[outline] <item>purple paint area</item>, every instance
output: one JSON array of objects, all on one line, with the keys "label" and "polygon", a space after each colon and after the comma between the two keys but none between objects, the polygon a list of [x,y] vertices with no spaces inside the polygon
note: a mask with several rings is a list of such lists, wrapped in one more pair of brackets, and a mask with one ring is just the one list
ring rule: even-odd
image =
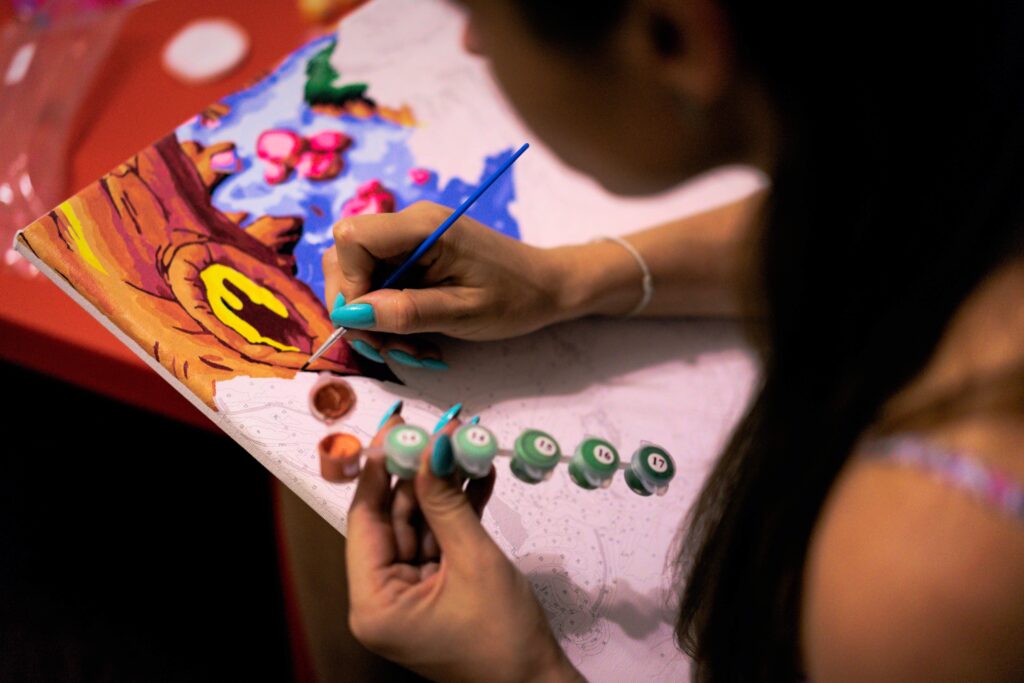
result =
[{"label": "purple paint area", "polygon": [[[213,204],[224,212],[247,212],[253,220],[261,215],[302,217],[304,232],[294,251],[298,277],[323,299],[322,253],[333,246],[332,226],[342,215],[345,204],[358,197],[359,188],[376,181],[394,196],[394,210],[400,210],[417,201],[426,200],[456,208],[483,180],[514,153],[514,149],[501,150],[486,158],[478,178],[452,178],[442,185],[430,159],[415,159],[407,143],[414,130],[376,115],[366,118],[325,114],[310,110],[302,99],[307,61],[330,42],[331,36],[313,41],[291,55],[272,74],[249,89],[230,95],[222,101],[231,109],[211,127],[196,118],[177,128],[178,140],[194,140],[206,146],[221,141],[234,142],[240,170],[225,178],[213,193]],[[265,163],[256,152],[261,134],[270,129],[286,129],[310,140],[327,140],[343,134],[353,141],[342,153],[342,168],[335,177],[319,180],[293,172],[277,184],[269,185],[264,177]],[[513,169],[509,170],[477,202],[467,214],[498,231],[519,239],[518,224],[508,209],[515,196]],[[402,103],[380,103],[395,107]]]}]

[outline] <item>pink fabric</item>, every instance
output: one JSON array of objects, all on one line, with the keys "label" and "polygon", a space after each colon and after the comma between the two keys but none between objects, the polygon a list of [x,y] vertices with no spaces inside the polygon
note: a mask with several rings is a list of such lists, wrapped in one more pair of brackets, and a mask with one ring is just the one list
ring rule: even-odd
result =
[{"label": "pink fabric", "polygon": [[1024,523],[1024,485],[1013,476],[969,454],[940,447],[911,434],[900,434],[891,437],[874,441],[868,448],[867,455],[897,464],[921,469],[952,487],[963,491],[990,506]]}]

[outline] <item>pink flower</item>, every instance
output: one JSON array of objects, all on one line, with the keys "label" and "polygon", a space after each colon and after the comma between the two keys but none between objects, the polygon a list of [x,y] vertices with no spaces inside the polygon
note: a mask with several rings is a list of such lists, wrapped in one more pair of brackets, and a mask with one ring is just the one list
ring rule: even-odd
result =
[{"label": "pink flower", "polygon": [[392,212],[395,208],[395,202],[394,195],[381,184],[378,180],[374,179],[365,183],[358,188],[355,196],[343,204],[341,215],[344,217]]},{"label": "pink flower", "polygon": [[416,185],[422,185],[428,182],[432,174],[427,169],[421,168],[414,168],[409,170],[409,176],[412,182]]},{"label": "pink flower", "polygon": [[277,129],[262,132],[257,141],[256,148],[257,156],[262,159],[294,165],[300,152],[304,146],[304,141],[299,135],[289,130]]},{"label": "pink flower", "polygon": [[300,175],[311,180],[321,180],[334,177],[341,171],[341,163],[340,156],[335,153],[327,153],[312,151],[307,151],[302,153],[295,168]]},{"label": "pink flower", "polygon": [[240,162],[234,149],[230,149],[215,154],[210,157],[210,166],[212,170],[218,171],[224,173],[233,173],[239,170],[241,166]]},{"label": "pink flower", "polygon": [[312,180],[323,180],[335,177],[340,173],[343,167],[341,153],[351,145],[351,138],[340,131],[325,130],[305,138],[292,131],[284,129],[272,129],[263,132],[258,139],[256,147],[257,156],[263,160],[266,167],[264,177],[269,184],[276,184],[285,181],[294,168],[302,177]]},{"label": "pink flower", "polygon": [[278,184],[286,180],[290,172],[289,168],[283,164],[273,161],[265,160],[264,180],[269,184]]},{"label": "pink flower", "polygon": [[315,134],[307,138],[308,145],[310,149],[318,152],[329,152],[342,151],[351,145],[351,138],[339,131],[326,130]]}]

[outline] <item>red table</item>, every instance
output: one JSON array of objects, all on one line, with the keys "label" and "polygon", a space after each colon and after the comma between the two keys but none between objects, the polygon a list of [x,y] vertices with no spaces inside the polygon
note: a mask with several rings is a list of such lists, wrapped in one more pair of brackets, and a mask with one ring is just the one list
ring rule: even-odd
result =
[{"label": "red table", "polygon": [[[255,3],[250,0],[159,0],[135,7],[76,118],[69,156],[69,196],[217,99],[242,87],[267,71],[291,51],[324,30],[302,21],[295,0]],[[201,413],[91,316],[41,274],[29,279],[0,265],[0,357],[115,398],[191,424],[218,431]],[[191,19],[213,16],[229,17],[250,33],[251,49],[244,63],[227,77],[210,85],[186,85],[167,75],[160,63],[161,51],[170,37]],[[12,15],[8,2],[0,7],[0,20],[7,21]]]}]

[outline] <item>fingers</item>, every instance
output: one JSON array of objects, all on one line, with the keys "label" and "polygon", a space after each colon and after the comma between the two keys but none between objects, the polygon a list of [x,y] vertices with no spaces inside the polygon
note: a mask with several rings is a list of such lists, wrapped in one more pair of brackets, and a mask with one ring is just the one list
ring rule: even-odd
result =
[{"label": "fingers", "polygon": [[[455,468],[450,438],[462,424],[458,417],[461,406],[457,404],[442,417],[429,444],[422,453],[420,470],[415,479],[398,481],[393,491],[388,491],[389,477],[376,457],[378,472],[386,481],[375,488],[376,497],[372,499],[376,516],[378,536],[390,541],[386,554],[380,553],[378,557],[390,557],[392,562],[424,564],[438,561],[444,548],[460,548],[454,562],[471,561],[473,552],[481,550],[479,543],[494,544],[479,522],[483,510],[493,491],[495,475],[493,466],[487,477],[469,481],[464,490],[465,476]],[[380,447],[387,432],[404,421],[400,415],[400,402],[383,418],[382,425],[371,445]],[[477,548],[467,556],[462,547],[473,548]],[[434,475],[434,471],[451,473],[441,477]]]},{"label": "fingers", "polygon": [[399,480],[393,491],[391,507],[391,523],[393,528],[396,545],[396,557],[399,562],[413,562],[418,557],[422,529],[417,524],[417,518],[421,518],[412,480]]},{"label": "fingers", "polygon": [[434,574],[436,574],[439,569],[439,563],[434,561],[424,563],[424,564],[419,567],[420,573],[420,580],[424,581]]},{"label": "fingers", "polygon": [[477,513],[455,476],[439,477],[432,472],[431,459],[435,464],[440,460],[450,460],[450,436],[442,433],[437,440],[437,447],[430,458],[424,458],[414,483],[421,510],[434,535],[441,551],[453,565],[460,565],[465,562],[471,563],[478,549],[483,545],[494,544],[482,526]]},{"label": "fingers", "polygon": [[350,590],[354,596],[374,589],[374,578],[380,569],[386,567],[395,561],[396,550],[388,505],[391,495],[390,478],[382,458],[367,458],[363,467],[349,512],[348,521],[346,552]]},{"label": "fingers", "polygon": [[[325,294],[334,324],[353,329],[406,335],[418,332],[451,332],[452,321],[467,317],[474,290],[466,287],[445,285],[420,289],[394,289],[371,292],[374,273],[381,261],[398,262],[417,247],[447,217],[449,210],[436,204],[418,203],[397,214],[380,214],[342,219],[334,227],[335,244],[333,249],[327,249],[322,255],[325,284]],[[438,242],[420,260],[421,265],[428,266],[436,260],[441,252],[443,242]]]},{"label": "fingers", "polygon": [[[463,490],[467,497],[478,518],[482,516],[483,510],[493,490],[494,478],[494,469],[492,468],[488,476],[478,480],[470,479]],[[424,529],[420,546],[420,553],[421,561],[431,561],[439,559],[441,550],[434,535],[421,515]],[[462,488],[466,478],[460,471],[456,470],[453,475],[457,487]]]},{"label": "fingers", "polygon": [[[441,550],[437,540],[423,514],[421,508],[417,508],[417,514],[413,524],[419,532],[420,541],[418,559],[422,562],[436,561],[440,559]],[[450,438],[462,424],[458,417],[458,413],[461,409],[461,405],[457,408],[452,409],[456,412],[449,411],[451,418],[439,428],[435,427],[435,433],[427,450],[422,457],[433,465],[433,459],[438,449],[438,440],[444,437]],[[460,473],[456,471],[452,474],[456,478],[457,486],[461,488],[463,479]]]},{"label": "fingers", "polygon": [[440,547],[437,542],[436,538],[423,518],[422,525],[423,528],[420,547],[420,562],[435,562],[439,561],[441,552]]},{"label": "fingers", "polygon": [[383,417],[377,432],[371,441],[370,446],[376,448],[382,447],[387,433],[394,427],[405,423],[401,413],[404,403],[402,400],[397,400],[389,409],[387,413]]},{"label": "fingers", "polygon": [[483,511],[493,492],[496,479],[496,471],[493,465],[485,477],[477,479],[470,479],[465,489],[465,493],[473,510],[478,517],[482,517]]},{"label": "fingers", "polygon": [[342,280],[340,268],[338,264],[337,251],[333,244],[322,253],[322,269],[324,277],[325,296],[324,297],[328,311],[331,311],[337,304],[343,302],[338,300],[338,295],[342,294],[342,301],[344,298],[341,287],[342,285]]},{"label": "fingers", "polygon": [[360,476],[350,509],[349,518],[349,529],[351,535],[353,523],[357,528],[357,532],[382,522],[387,524],[388,518],[388,505],[390,494],[390,475],[386,470],[383,458],[368,458]]},{"label": "fingers", "polygon": [[[390,497],[390,521],[394,536],[396,548],[396,560],[400,562],[422,562],[439,560],[440,550],[421,512],[412,480],[398,480]],[[371,445],[378,446],[382,444],[384,436],[393,427],[404,423],[404,419],[398,414],[393,414],[384,419],[383,424]],[[440,432],[435,436],[424,450],[423,457],[428,457],[433,450],[434,443],[441,434],[450,435],[460,425],[456,417],[448,422]],[[402,408],[396,407],[396,413]]]},{"label": "fingers", "polygon": [[350,330],[346,335],[345,340],[356,353],[376,363],[398,365],[396,366],[419,368],[434,371],[443,371],[448,369],[447,364],[443,362],[440,351],[436,344],[424,338],[415,336],[383,335],[373,334],[354,330]]},{"label": "fingers", "polygon": [[456,336],[462,331],[462,321],[470,317],[477,306],[478,291],[470,287],[455,285],[443,285],[417,289],[386,289],[373,291],[352,301],[342,308],[333,310],[331,315],[332,323],[353,329],[368,330],[378,333],[410,334],[428,332],[441,332]]},{"label": "fingers", "polygon": [[[350,301],[369,291],[378,261],[398,259],[410,253],[443,222],[450,210],[435,204],[420,202],[398,213],[380,214],[344,218],[336,223],[333,230],[335,242],[338,290]],[[436,255],[436,249],[424,256],[424,263],[429,263]]]},{"label": "fingers", "polygon": [[356,330],[349,329],[344,338],[344,340],[354,352],[375,363],[383,364],[387,361],[384,355],[383,340],[382,336]]},{"label": "fingers", "polygon": [[[396,540],[392,526],[391,501],[391,475],[387,472],[384,457],[368,457],[362,468],[348,516],[346,555],[350,590],[353,596],[365,595],[379,587],[374,583],[380,579],[380,570],[394,564],[397,554]],[[370,444],[379,448],[388,430],[404,421],[401,416],[402,401],[398,401],[386,413],[380,428]]]}]

